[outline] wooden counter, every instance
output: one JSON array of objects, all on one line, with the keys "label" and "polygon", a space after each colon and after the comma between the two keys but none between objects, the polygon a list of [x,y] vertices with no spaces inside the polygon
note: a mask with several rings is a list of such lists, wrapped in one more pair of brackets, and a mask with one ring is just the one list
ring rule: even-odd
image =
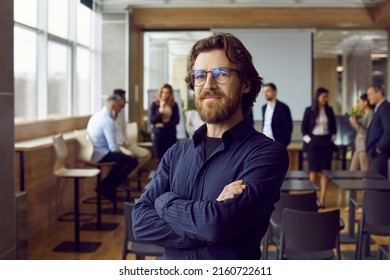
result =
[{"label": "wooden counter", "polygon": [[287,148],[289,156],[290,162],[289,166],[289,170],[302,170],[303,162],[302,151],[303,147],[303,143],[301,142],[291,142],[288,146]]}]

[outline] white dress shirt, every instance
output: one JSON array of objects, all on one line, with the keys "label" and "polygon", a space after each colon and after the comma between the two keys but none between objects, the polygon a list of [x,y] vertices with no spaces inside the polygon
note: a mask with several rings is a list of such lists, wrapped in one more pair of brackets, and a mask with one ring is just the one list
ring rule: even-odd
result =
[{"label": "white dress shirt", "polygon": [[272,120],[276,103],[272,104],[269,102],[268,101],[265,112],[264,121],[263,134],[270,138],[274,140],[274,138],[272,130]]},{"label": "white dress shirt", "polygon": [[316,123],[312,133],[314,135],[327,135],[329,132],[328,123],[328,119],[325,112],[325,108],[323,107],[319,110],[319,114],[316,119]]}]

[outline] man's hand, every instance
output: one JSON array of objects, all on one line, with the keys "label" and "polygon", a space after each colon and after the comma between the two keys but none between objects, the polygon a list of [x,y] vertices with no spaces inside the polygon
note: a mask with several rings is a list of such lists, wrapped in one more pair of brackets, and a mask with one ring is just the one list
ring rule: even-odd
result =
[{"label": "man's hand", "polygon": [[237,180],[225,186],[223,190],[220,194],[216,200],[219,201],[223,201],[227,199],[231,199],[237,196],[243,192],[245,190],[246,186],[243,181],[244,180]]}]

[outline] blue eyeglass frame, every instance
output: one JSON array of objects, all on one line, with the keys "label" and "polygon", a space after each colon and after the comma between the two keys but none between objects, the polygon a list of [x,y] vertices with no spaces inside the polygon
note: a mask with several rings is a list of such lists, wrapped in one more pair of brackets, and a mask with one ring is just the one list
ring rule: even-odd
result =
[{"label": "blue eyeglass frame", "polygon": [[[212,78],[214,82],[220,85],[226,84],[230,79],[231,75],[231,72],[241,73],[237,70],[232,68],[226,67],[217,67],[213,69],[208,71],[204,70],[195,70],[191,72],[190,73],[191,80],[193,84],[193,86],[199,87],[204,85],[207,79],[207,74],[210,73],[212,74]],[[222,70],[228,70],[225,72],[229,74],[229,76],[226,82],[222,83],[217,82],[215,78],[219,73]],[[198,72],[206,74],[206,78],[205,78],[203,83],[201,84],[195,85],[195,73]],[[216,72],[214,71],[218,70],[218,72]]]}]

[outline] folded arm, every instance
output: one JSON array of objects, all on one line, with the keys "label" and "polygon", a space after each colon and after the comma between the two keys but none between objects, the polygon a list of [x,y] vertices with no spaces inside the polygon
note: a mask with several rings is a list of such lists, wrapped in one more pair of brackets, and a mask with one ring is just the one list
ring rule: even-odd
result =
[{"label": "folded arm", "polygon": [[152,103],[150,110],[150,116],[149,114],[151,124],[162,123],[162,116],[160,112],[159,111],[159,107],[156,103]]},{"label": "folded arm", "polygon": [[239,177],[245,183],[245,190],[240,194],[231,199],[226,199],[222,201],[212,200],[187,200],[172,192],[166,192],[157,198],[155,202],[156,213],[164,221],[180,236],[191,239],[212,243],[227,243],[249,231],[269,214],[278,198],[281,185],[284,179],[288,166],[288,156],[287,152],[282,150],[274,151],[272,149],[254,152],[252,158],[248,159]]},{"label": "folded arm", "polygon": [[166,122],[165,121],[164,126],[168,127],[175,126],[179,123],[179,112],[177,104],[174,105],[172,109],[172,113],[171,117],[168,122]]},{"label": "folded arm", "polygon": [[146,191],[141,197],[134,207],[132,215],[133,223],[133,231],[136,239],[143,242],[153,243],[153,244],[169,248],[190,248],[202,246],[206,243],[197,240],[193,240],[179,235],[175,233],[171,226],[157,215],[154,205],[155,200],[165,192],[169,191],[169,184],[167,168],[164,164],[160,164],[157,174]]}]

